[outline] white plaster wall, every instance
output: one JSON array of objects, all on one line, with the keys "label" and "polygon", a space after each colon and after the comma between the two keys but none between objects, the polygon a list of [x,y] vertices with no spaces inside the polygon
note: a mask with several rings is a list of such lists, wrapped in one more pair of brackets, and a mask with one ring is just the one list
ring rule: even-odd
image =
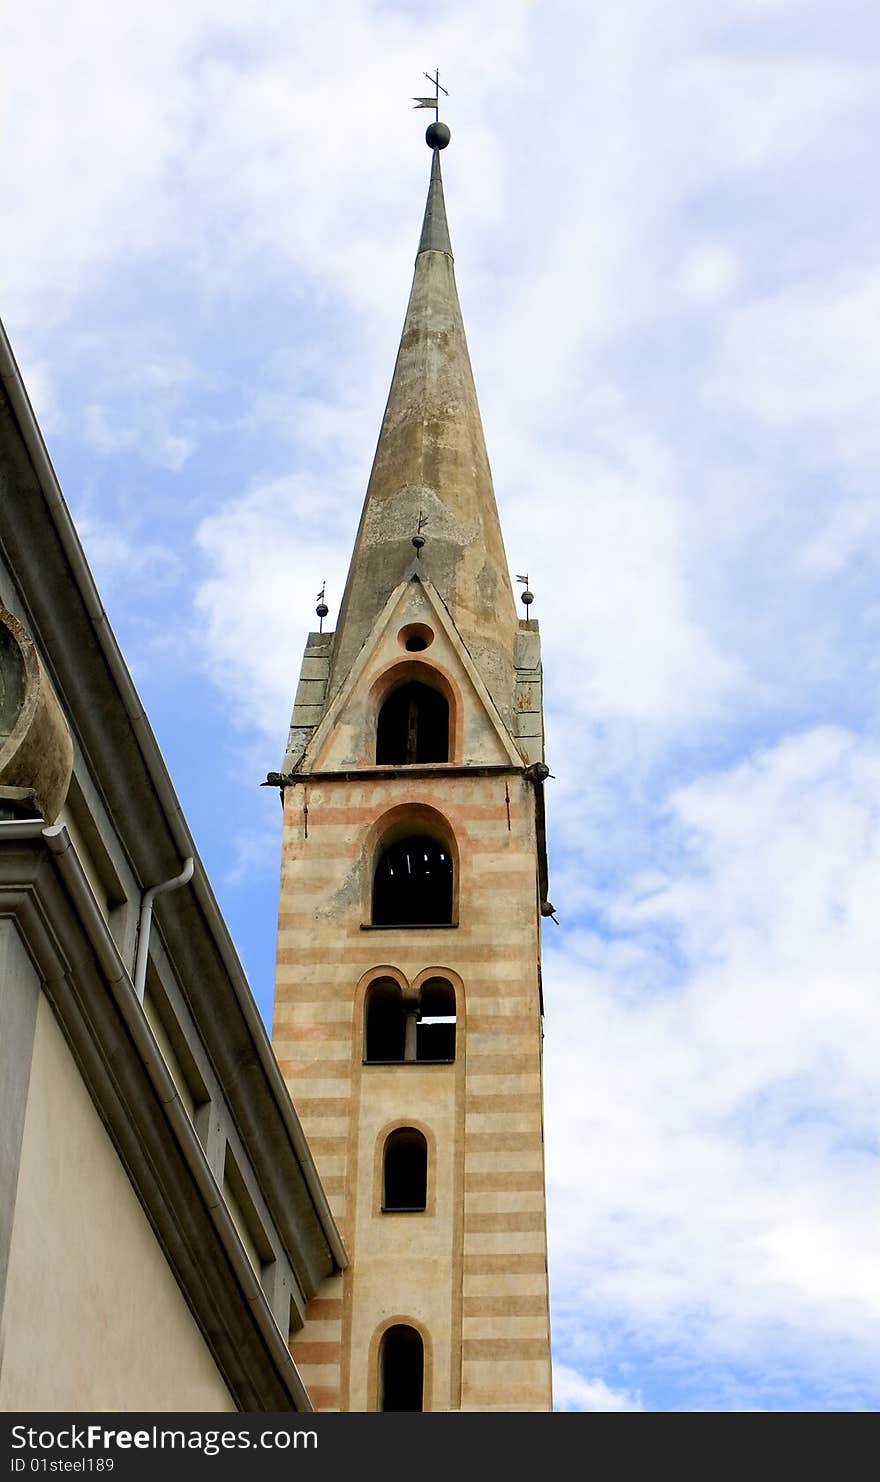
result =
[{"label": "white plaster wall", "polygon": [[0,1410],[187,1410],[228,1411],[236,1409],[93,1105],[46,999],[41,996],[38,1010],[9,1263],[0,1362]]}]

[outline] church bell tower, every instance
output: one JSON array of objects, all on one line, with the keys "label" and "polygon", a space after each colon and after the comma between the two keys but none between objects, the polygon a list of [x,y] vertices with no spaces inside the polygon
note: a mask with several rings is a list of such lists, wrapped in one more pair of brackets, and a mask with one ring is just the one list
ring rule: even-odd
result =
[{"label": "church bell tower", "polygon": [[335,633],[309,633],[282,773],[284,824],[273,1044],[349,1254],[350,1266],[321,1287],[291,1350],[317,1410],[533,1411],[551,1409],[542,1106],[540,932],[547,904],[540,646],[537,621],[517,618],[456,287],[439,164],[450,131],[434,122],[425,135],[433,156],[430,183],[406,319]]}]

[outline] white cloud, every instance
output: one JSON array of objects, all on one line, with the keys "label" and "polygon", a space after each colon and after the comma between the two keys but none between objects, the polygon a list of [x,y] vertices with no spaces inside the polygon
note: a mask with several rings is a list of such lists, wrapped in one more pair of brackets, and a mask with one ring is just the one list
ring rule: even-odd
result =
[{"label": "white cloud", "polygon": [[685,295],[699,303],[711,304],[727,299],[734,290],[739,280],[741,267],[736,254],[722,243],[706,242],[689,250],[682,265],[680,277],[682,290]]},{"label": "white cloud", "polygon": [[840,730],[797,734],[729,771],[703,777],[670,798],[668,843],[658,872],[606,898],[612,940],[575,930],[566,953],[548,952],[547,1091],[552,1254],[555,1279],[572,1301],[580,1290],[587,1323],[622,1322],[643,1338],[686,1354],[693,1365],[743,1365],[759,1354],[766,1378],[789,1375],[793,1391],[806,1374],[832,1403],[860,1371],[871,1374],[880,1336],[880,1284],[874,1252],[878,1197],[876,1116],[880,1011],[876,991],[876,902],[880,888],[880,749]]},{"label": "white cloud", "polygon": [[784,432],[808,433],[811,442],[819,431],[824,442],[833,439],[833,452],[845,465],[877,448],[879,437],[873,388],[880,377],[880,346],[863,329],[880,315],[880,272],[855,273],[851,271],[830,281],[802,283],[756,299],[729,316],[720,344],[714,394],[725,401],[733,401],[757,419]]},{"label": "white cloud", "polygon": [[305,478],[289,478],[259,486],[199,525],[196,540],[212,569],[194,594],[200,626],[200,650],[205,666],[229,698],[231,723],[263,731],[276,740],[279,760],[283,752],[307,632],[315,623],[316,594],[326,579],[338,602],[348,558],[324,522],[323,489]]},{"label": "white cloud", "polygon": [[585,1378],[576,1369],[564,1364],[555,1364],[553,1373],[554,1409],[561,1411],[602,1412],[630,1412],[644,1410],[640,1396],[610,1388],[601,1378]]},{"label": "white cloud", "polygon": [[180,576],[181,566],[180,559],[172,549],[159,542],[146,541],[120,524],[107,521],[86,505],[76,517],[77,530],[91,568],[100,586],[107,590],[131,589],[132,585],[147,582],[154,588],[166,588]]},{"label": "white cloud", "polygon": [[601,447],[582,446],[578,453],[549,451],[543,458],[541,485],[511,507],[506,525],[508,547],[527,554],[545,631],[550,704],[559,706],[582,726],[626,720],[667,733],[714,719],[752,683],[735,654],[722,652],[713,638],[700,592],[702,553],[694,540],[693,513],[681,468],[656,440],[632,431],[620,409],[598,403],[605,435]]}]

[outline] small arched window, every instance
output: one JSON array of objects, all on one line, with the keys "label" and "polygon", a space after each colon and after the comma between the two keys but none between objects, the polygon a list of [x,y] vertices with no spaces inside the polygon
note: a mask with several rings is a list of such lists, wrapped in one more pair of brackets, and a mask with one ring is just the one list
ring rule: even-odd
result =
[{"label": "small arched window", "polygon": [[449,1062],[455,1060],[456,1046],[456,1004],[455,991],[451,984],[443,979],[431,979],[422,986],[420,997],[416,1057],[419,1062]]},{"label": "small arched window", "polygon": [[450,850],[444,842],[425,835],[412,835],[386,846],[380,853],[374,875],[372,921],[374,925],[398,925],[403,926],[451,924],[453,903],[453,868]]},{"label": "small arched window", "polygon": [[406,1324],[394,1324],[383,1333],[379,1355],[379,1411],[423,1411],[424,1361],[424,1347],[422,1337],[416,1329]]},{"label": "small arched window", "polygon": [[414,681],[395,688],[383,704],[379,713],[377,728],[376,759],[378,765],[397,765],[445,762],[449,761],[449,703],[440,691],[420,682]]},{"label": "small arched window", "polygon": [[367,991],[365,1009],[365,1049],[364,1058],[366,1062],[403,1062],[405,1054],[405,1037],[406,1021],[401,990],[398,984],[392,980],[383,979],[372,983]]},{"label": "small arched window", "polygon": [[383,1153],[383,1212],[417,1212],[425,1210],[427,1190],[427,1144],[424,1135],[415,1128],[398,1128],[391,1132],[385,1141]]}]

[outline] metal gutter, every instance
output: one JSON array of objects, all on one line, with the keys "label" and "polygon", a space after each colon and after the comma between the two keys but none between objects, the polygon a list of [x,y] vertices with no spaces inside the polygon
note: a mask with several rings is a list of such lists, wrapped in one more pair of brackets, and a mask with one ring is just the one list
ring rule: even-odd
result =
[{"label": "metal gutter", "polygon": [[82,548],[21,377],[4,325],[0,322],[0,377],[5,385],[22,434],[87,613],[94,626],[99,647],[110,670],[181,858],[193,857],[197,863],[192,885],[228,972],[262,1066],[273,1091],[334,1260],[341,1270],[348,1266],[348,1258],[310,1152],[234,946],[201,862],[156,740],[117,643]]}]

